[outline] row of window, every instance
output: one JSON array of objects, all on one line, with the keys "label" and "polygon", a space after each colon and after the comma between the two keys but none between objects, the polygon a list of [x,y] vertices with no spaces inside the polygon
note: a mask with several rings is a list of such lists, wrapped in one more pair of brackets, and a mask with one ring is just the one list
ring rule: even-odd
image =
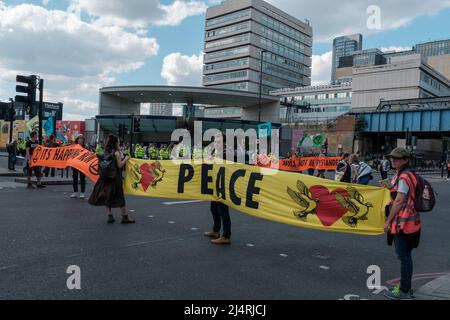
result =
[{"label": "row of window", "polygon": [[282,68],[267,63],[263,63],[263,72],[270,73],[268,74],[273,74],[282,78],[283,78],[287,77],[292,78],[293,81],[300,81],[300,83],[303,79],[303,75],[302,75],[297,72],[292,72]]},{"label": "row of window", "polygon": [[250,38],[250,34],[248,33],[243,35],[222,39],[215,41],[208,42],[205,44],[205,48],[207,49],[230,44],[244,42],[248,42]]},{"label": "row of window", "polygon": [[228,21],[238,19],[244,17],[250,16],[250,9],[244,9],[246,10],[239,11],[229,14],[219,17],[207,20],[206,22],[206,26],[210,26],[222,23]]},{"label": "row of window", "polygon": [[267,38],[283,45],[285,45],[296,50],[297,51],[304,53],[305,49],[305,48],[304,44],[300,43],[301,42],[292,39],[270,29],[265,27],[262,27],[262,32],[263,36]]},{"label": "row of window", "polygon": [[241,67],[248,66],[249,62],[249,58],[241,58],[243,59],[239,59],[222,62],[211,64],[205,65],[204,68],[205,71],[222,69],[234,67]]},{"label": "row of window", "polygon": [[280,32],[292,38],[302,42],[305,43],[306,35],[277,20],[274,19],[267,15],[263,14],[262,15],[262,23],[266,26],[272,29]]},{"label": "row of window", "polygon": [[228,89],[233,90],[241,90],[245,91],[248,90],[248,82],[235,82],[237,83],[224,84],[218,85],[214,85],[214,88]]},{"label": "row of window", "polygon": [[425,83],[437,89],[437,90],[441,90],[441,84],[437,81],[433,79],[428,75],[424,73],[421,73],[421,80]]},{"label": "row of window", "polygon": [[248,76],[248,70],[241,70],[243,71],[238,71],[222,73],[206,76],[204,76],[204,82],[210,82],[217,81],[226,80],[230,79],[243,78]]},{"label": "row of window", "polygon": [[269,86],[276,88],[294,88],[300,86],[300,83],[296,82],[289,81],[273,76],[263,73],[263,78],[262,76],[263,83]]},{"label": "row of window", "polygon": [[299,72],[304,73],[306,72],[305,68],[306,68],[304,65],[294,61],[277,55],[269,52],[264,53],[264,60],[280,66],[285,68],[292,69],[298,69]]},{"label": "row of window", "polygon": [[244,47],[240,47],[219,51],[214,52],[210,53],[207,53],[204,58],[205,60],[209,60],[226,57],[231,57],[236,55],[249,53],[249,46],[242,46]]},{"label": "row of window", "polygon": [[352,97],[352,93],[353,92],[350,91],[346,92],[333,93],[323,94],[314,94],[302,95],[291,97],[288,97],[288,99],[292,99],[292,98],[296,101],[311,100],[320,100],[333,99],[350,98]]},{"label": "row of window", "polygon": [[241,30],[248,29],[250,24],[250,22],[249,21],[245,21],[245,22],[237,24],[231,25],[216,29],[206,32],[206,37],[208,38],[217,36]]},{"label": "row of window", "polygon": [[296,51],[286,47],[278,44],[273,41],[264,38],[260,38],[260,43],[262,47],[268,50],[276,53],[280,55],[288,58],[293,60],[301,62],[305,64],[305,55],[301,54]]}]

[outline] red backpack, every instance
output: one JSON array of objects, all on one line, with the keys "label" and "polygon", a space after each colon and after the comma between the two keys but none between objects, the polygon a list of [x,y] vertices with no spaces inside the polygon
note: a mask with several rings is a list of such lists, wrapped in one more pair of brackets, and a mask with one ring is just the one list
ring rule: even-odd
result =
[{"label": "red backpack", "polygon": [[430,183],[425,179],[421,176],[415,173],[410,172],[406,172],[412,184],[411,174],[412,174],[417,182],[415,189],[414,206],[417,212],[428,212],[432,211],[435,205],[435,192]]}]

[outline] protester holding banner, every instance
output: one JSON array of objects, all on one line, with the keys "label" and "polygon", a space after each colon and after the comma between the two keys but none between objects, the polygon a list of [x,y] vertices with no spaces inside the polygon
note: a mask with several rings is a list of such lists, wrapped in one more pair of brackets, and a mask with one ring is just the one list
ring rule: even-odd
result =
[{"label": "protester holding banner", "polygon": [[387,218],[384,230],[388,236],[388,245],[394,243],[397,255],[401,263],[401,273],[400,284],[387,292],[386,297],[397,300],[409,300],[413,298],[411,289],[413,272],[413,263],[411,253],[413,249],[418,247],[420,239],[421,223],[420,216],[417,212],[414,204],[417,185],[417,181],[414,175],[408,172],[410,161],[410,155],[409,151],[403,148],[395,148],[389,156],[392,160],[392,165],[396,172],[392,180],[390,189],[392,202],[391,201],[390,212]]},{"label": "protester holding banner", "polygon": [[[225,204],[221,202],[211,202],[210,209],[213,219],[213,230],[208,232],[203,233],[206,236],[212,238],[211,243],[219,245],[231,243],[230,236],[231,238],[231,221],[229,213],[229,207]],[[219,158],[226,159],[226,151],[223,151],[220,155],[218,150],[223,149],[223,138],[221,134],[215,136],[214,141],[215,146],[212,153],[213,158]],[[223,225],[223,232],[221,237],[220,232]]]},{"label": "protester holding banner", "polygon": [[34,151],[38,146],[38,142],[36,138],[36,131],[35,133],[34,131],[30,133],[30,140],[28,140],[26,144],[26,148],[27,172],[27,188],[30,189],[34,189],[34,188],[31,182],[32,173],[34,172],[37,179],[37,188],[44,188],[44,187],[41,181],[41,167],[36,166],[32,167],[31,156],[32,156]]},{"label": "protester holding banner", "polygon": [[122,216],[122,223],[126,224],[135,222],[135,220],[129,218],[125,205],[125,201],[122,178],[122,170],[129,158],[127,155],[122,161],[120,151],[119,140],[117,136],[111,135],[110,134],[103,154],[98,157],[102,161],[108,161],[106,157],[112,158],[111,164],[115,170],[114,178],[108,179],[100,177],[95,184],[94,189],[89,199],[89,204],[96,206],[106,206],[108,217],[108,223],[113,223],[115,220],[112,212],[112,208],[120,208]]},{"label": "protester holding banner", "polygon": [[[72,167],[73,192],[74,191],[70,198],[75,198],[84,199],[85,197],[86,180],[86,176],[80,171]],[[77,144],[84,148],[85,148],[85,139],[84,135],[79,134],[75,140],[75,144]],[[82,193],[78,194],[78,177],[80,178],[81,192]]]}]

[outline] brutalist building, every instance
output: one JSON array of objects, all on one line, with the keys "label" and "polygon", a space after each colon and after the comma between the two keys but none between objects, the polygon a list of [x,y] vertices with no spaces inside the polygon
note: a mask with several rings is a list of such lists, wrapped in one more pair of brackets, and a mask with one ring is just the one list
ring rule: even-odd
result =
[{"label": "brutalist building", "polygon": [[302,21],[261,0],[227,0],[218,5],[210,8],[206,12],[203,86],[255,92],[259,92],[261,61],[262,56],[262,92],[266,95],[269,91],[281,88],[292,88],[311,85],[312,29],[308,21]]}]

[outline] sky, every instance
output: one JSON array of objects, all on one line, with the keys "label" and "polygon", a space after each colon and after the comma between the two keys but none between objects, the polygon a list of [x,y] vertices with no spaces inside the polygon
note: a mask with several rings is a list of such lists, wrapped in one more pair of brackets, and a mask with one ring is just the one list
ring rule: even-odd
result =
[{"label": "sky", "polygon": [[[142,84],[147,85],[201,85],[204,41],[204,22],[206,9],[221,2],[217,0],[37,0],[30,1],[9,0],[0,0],[0,101],[6,101],[15,95],[15,74],[39,74],[45,81],[44,101],[64,103],[64,120],[82,120],[96,115],[98,108],[98,89],[105,86]],[[307,19],[313,28],[312,84],[326,84],[330,81],[332,40],[337,36],[355,33],[363,33],[363,49],[380,48],[384,50],[408,50],[417,43],[450,38],[450,0],[314,0],[267,0],[272,4],[301,20]]]}]

